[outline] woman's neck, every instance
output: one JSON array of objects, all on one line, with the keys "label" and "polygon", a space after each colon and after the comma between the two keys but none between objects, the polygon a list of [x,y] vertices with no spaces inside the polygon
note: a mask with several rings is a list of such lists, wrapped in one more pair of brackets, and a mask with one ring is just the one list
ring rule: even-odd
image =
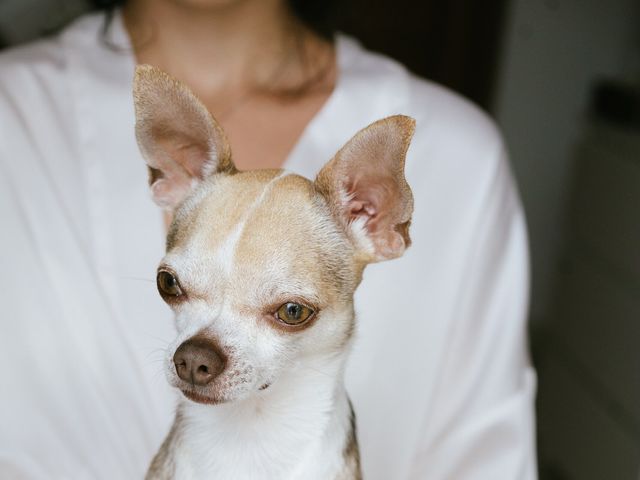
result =
[{"label": "woman's neck", "polygon": [[188,84],[196,93],[217,91],[233,96],[234,91],[250,90],[273,84],[277,73],[287,70],[287,82],[295,81],[297,76],[303,76],[302,65],[292,65],[300,60],[291,55],[301,43],[317,50],[323,42],[300,24],[293,16],[284,0],[235,0],[218,5],[198,7],[188,3],[169,0],[132,0],[125,6],[123,13],[125,24],[131,38],[138,62],[153,64]]}]

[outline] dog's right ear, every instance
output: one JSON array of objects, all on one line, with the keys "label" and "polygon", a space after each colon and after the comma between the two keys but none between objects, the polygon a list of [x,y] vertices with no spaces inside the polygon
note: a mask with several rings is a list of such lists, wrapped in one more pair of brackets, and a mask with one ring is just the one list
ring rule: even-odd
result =
[{"label": "dog's right ear", "polygon": [[160,70],[148,65],[143,65],[136,68],[133,91],[136,117],[136,137],[141,152],[149,168],[149,181],[154,201],[163,208],[172,209],[178,205],[199,181],[214,173],[233,173],[237,170],[232,162],[230,148],[224,132],[206,108],[187,87]]},{"label": "dog's right ear", "polygon": [[391,259],[401,256],[410,244],[409,227],[413,210],[413,196],[404,174],[405,157],[415,129],[415,119],[401,115],[395,115],[375,122],[359,132],[340,149],[332,160],[323,167],[316,177],[315,186],[328,202],[334,216],[354,242],[361,257],[367,263]]}]

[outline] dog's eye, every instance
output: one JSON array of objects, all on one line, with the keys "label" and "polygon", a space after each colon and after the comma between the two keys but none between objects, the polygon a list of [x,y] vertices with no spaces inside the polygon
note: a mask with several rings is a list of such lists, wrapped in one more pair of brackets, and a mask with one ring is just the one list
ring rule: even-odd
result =
[{"label": "dog's eye", "polygon": [[178,281],[176,277],[171,272],[164,270],[160,270],[157,275],[157,286],[159,291],[162,296],[174,297],[178,297],[183,294]]},{"label": "dog's eye", "polygon": [[292,302],[288,302],[279,307],[276,313],[278,319],[289,325],[297,325],[301,324],[311,317],[314,311],[308,307],[304,305]]}]

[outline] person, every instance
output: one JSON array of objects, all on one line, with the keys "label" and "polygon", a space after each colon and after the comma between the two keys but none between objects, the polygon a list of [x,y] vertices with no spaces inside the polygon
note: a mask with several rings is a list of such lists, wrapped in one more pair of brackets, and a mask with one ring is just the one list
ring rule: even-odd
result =
[{"label": "person", "polygon": [[105,13],[86,14],[56,36],[0,54],[0,243],[2,310],[0,329],[2,396],[0,415],[0,475],[4,478],[141,478],[170,425],[175,397],[161,374],[163,349],[172,337],[172,318],[155,291],[154,277],[168,221],[149,199],[146,170],[135,143],[131,88],[135,63],[152,63],[189,85],[217,118],[229,136],[235,162],[240,169],[282,167],[311,178],[356,131],[385,116],[400,113],[414,117],[418,125],[407,157],[406,174],[415,196],[411,247],[402,259],[369,267],[356,296],[358,329],[345,380],[355,411],[365,479],[531,479],[536,477],[533,417],[535,378],[527,353],[525,322],[528,298],[528,268],[525,223],[501,137],[492,122],[474,106],[442,87],[416,77],[389,58],[366,51],[351,37],[322,38],[292,13],[293,3],[282,0],[130,0],[105,23]]}]

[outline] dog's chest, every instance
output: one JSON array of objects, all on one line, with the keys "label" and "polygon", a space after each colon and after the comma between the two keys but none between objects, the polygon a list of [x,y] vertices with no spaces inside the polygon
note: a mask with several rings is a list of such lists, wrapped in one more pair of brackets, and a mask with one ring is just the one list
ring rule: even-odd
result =
[{"label": "dog's chest", "polygon": [[349,434],[330,412],[315,411],[302,415],[305,421],[301,422],[298,411],[292,417],[279,415],[275,412],[246,412],[235,418],[198,419],[183,426],[180,441],[175,451],[176,479],[233,479],[324,480],[337,478],[344,467],[344,446]]},{"label": "dog's chest", "polygon": [[175,478],[184,479],[214,479],[245,480],[268,479],[289,480],[332,480],[338,478],[338,474],[343,470],[343,457],[336,451],[327,449],[317,443],[309,445],[296,445],[293,450],[287,452],[275,445],[271,445],[262,451],[257,450],[251,445],[247,445],[245,449],[220,446],[216,453],[209,452],[209,458],[202,458],[196,448],[181,452],[177,452]]}]

